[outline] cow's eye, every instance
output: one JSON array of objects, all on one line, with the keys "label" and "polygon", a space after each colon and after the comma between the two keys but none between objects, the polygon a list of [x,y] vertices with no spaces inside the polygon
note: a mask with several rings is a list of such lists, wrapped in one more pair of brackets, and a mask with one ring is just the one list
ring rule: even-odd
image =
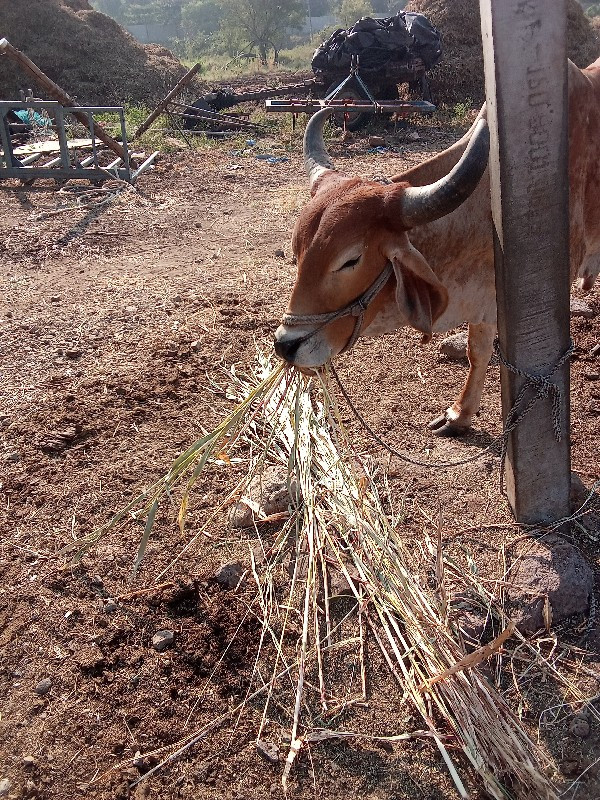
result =
[{"label": "cow's eye", "polygon": [[356,257],[358,258],[348,260],[339,268],[335,271],[337,272],[354,267],[359,261],[361,257]]}]

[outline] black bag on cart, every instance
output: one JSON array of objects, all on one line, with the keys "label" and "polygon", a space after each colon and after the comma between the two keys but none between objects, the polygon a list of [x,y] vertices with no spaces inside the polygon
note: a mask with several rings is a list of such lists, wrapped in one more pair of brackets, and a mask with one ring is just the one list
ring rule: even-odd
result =
[{"label": "black bag on cart", "polygon": [[359,65],[365,69],[379,69],[390,63],[407,62],[411,55],[421,57],[427,69],[435,65],[441,57],[441,36],[434,26],[423,15],[412,13],[399,13],[393,17],[382,19],[362,18],[348,30],[338,29],[315,51],[311,64],[314,73],[333,71],[349,70],[353,56],[359,56]]},{"label": "black bag on cart", "polygon": [[426,69],[430,69],[438,63],[442,56],[442,41],[441,34],[426,17],[420,14],[411,12],[406,12],[401,15],[404,19],[407,30],[412,37],[413,41],[411,48],[412,55],[422,58],[425,65]]}]

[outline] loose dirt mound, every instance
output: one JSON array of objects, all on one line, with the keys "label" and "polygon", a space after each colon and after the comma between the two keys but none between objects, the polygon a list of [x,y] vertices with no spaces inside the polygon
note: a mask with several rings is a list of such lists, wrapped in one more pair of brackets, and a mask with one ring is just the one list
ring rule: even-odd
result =
[{"label": "loose dirt mound", "polygon": [[[114,20],[93,10],[87,0],[29,0],[25,3],[17,3],[12,0],[0,0],[0,37],[5,37],[30,58],[53,80],[83,104],[109,105],[128,101],[140,103],[154,103],[184,74],[185,69],[172,53],[156,45],[141,45]],[[0,58],[0,96],[10,99],[17,97],[19,89],[32,87],[38,95],[40,91],[22,71],[5,58]]]},{"label": "loose dirt mound", "polygon": [[[418,12],[427,16],[440,31],[443,37],[444,54],[442,62],[431,72],[430,79],[435,100],[439,103],[451,103],[462,102],[470,98],[476,104],[482,103],[485,97],[483,60],[480,25],[479,0],[411,0],[405,10]],[[581,6],[576,0],[568,0],[568,56],[580,67],[588,66],[600,54],[600,42]]]}]

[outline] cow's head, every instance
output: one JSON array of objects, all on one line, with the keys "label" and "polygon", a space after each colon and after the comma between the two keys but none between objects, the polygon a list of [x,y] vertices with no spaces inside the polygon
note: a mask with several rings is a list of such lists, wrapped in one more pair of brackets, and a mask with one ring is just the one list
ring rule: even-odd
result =
[{"label": "cow's head", "polygon": [[473,192],[487,165],[489,138],[486,120],[480,119],[460,160],[446,177],[429,186],[411,187],[405,182],[380,183],[356,178],[345,178],[334,170],[324,146],[323,126],[332,109],[326,108],[314,115],[308,123],[304,140],[305,164],[310,182],[312,198],[302,211],[293,233],[293,248],[298,264],[297,278],[286,314],[275,335],[275,350],[281,358],[299,367],[319,368],[332,357],[353,345],[358,336],[378,335],[408,324],[429,337],[436,319],[444,312],[448,301],[447,292],[419,251],[411,245],[408,232],[414,227],[439,219],[457,208]]}]

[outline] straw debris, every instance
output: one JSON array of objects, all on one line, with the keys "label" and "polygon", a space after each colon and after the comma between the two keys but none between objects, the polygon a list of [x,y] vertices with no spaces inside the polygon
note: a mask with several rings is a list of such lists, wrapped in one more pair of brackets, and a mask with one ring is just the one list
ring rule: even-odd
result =
[{"label": "straw debris", "polygon": [[[263,357],[254,376],[229,375],[239,405],[213,432],[207,433],[176,459],[167,473],[93,535],[70,546],[81,553],[131,515],[147,521],[134,565],[140,567],[161,499],[172,500],[176,486],[184,487],[178,520],[183,533],[189,494],[206,467],[230,469],[240,447],[249,456],[248,473],[214,513],[223,514],[227,505],[244,495],[250,482],[271,463],[287,468],[290,511],[279,532],[262,542],[260,525],[257,529],[262,557],[249,556],[257,596],[251,612],[261,619],[259,650],[245,701],[174,745],[152,754],[163,758],[145,777],[197,745],[226,722],[240,718],[247,703],[263,703],[262,721],[255,735],[258,742],[264,738],[264,726],[276,708],[289,714],[290,744],[281,779],[285,790],[298,753],[318,742],[333,738],[370,738],[367,731],[338,730],[323,723],[368,701],[367,639],[372,641],[404,695],[421,717],[423,729],[387,737],[391,742],[422,736],[434,741],[461,798],[468,798],[464,777],[469,766],[491,798],[514,796],[554,800],[557,796],[545,773],[545,757],[528,736],[501,695],[487,681],[477,667],[487,659],[499,656],[511,636],[520,638],[520,648],[528,647],[484,589],[466,574],[459,577],[443,556],[440,525],[435,555],[437,590],[425,590],[411,568],[414,543],[403,540],[401,520],[386,508],[386,479],[356,454],[347,435],[326,375],[311,381],[279,365],[273,371]],[[443,586],[447,569],[479,598],[500,622],[500,634],[490,643],[467,656]],[[333,605],[333,576],[340,572],[355,603]],[[340,663],[354,662],[352,686],[340,684]],[[210,519],[188,540],[185,551],[210,527]],[[553,670],[544,659],[544,670]]]}]

